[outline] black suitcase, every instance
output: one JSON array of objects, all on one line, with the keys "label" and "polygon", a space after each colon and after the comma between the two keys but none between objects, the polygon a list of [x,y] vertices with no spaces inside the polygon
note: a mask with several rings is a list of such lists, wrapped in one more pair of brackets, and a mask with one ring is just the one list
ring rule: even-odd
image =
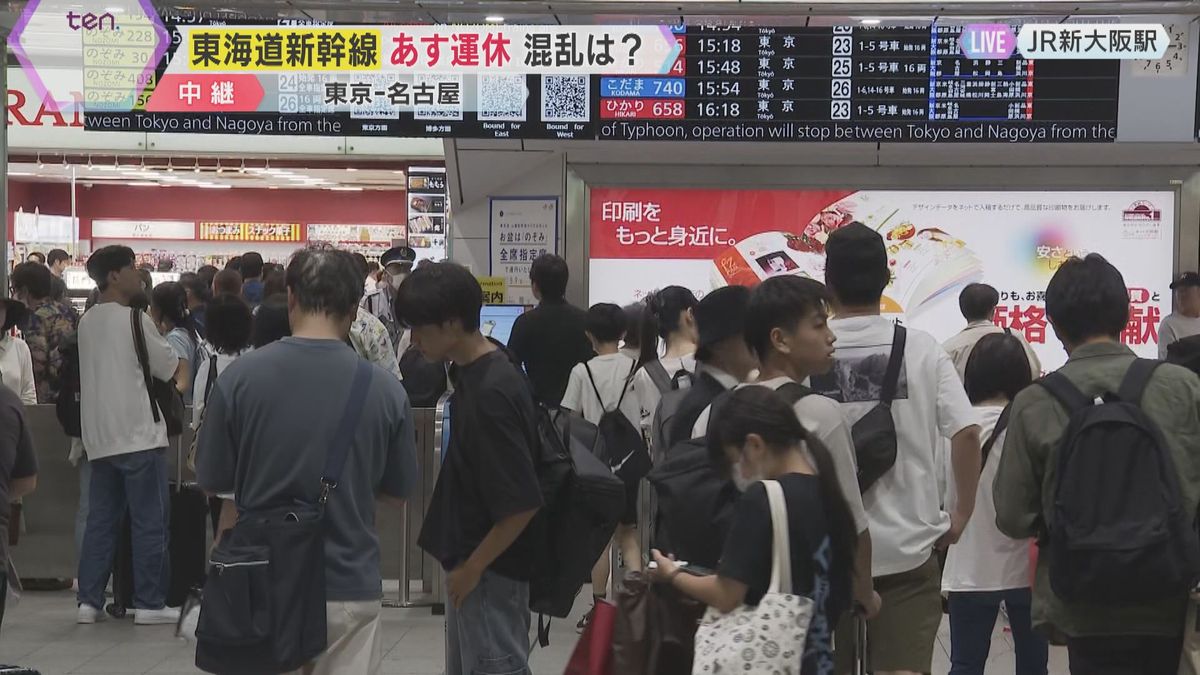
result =
[{"label": "black suitcase", "polygon": [[[168,554],[168,576],[166,602],[167,606],[178,607],[183,605],[190,591],[203,585],[207,554],[206,532],[209,515],[208,499],[196,485],[176,480],[169,485]],[[122,619],[133,606],[133,588],[131,526],[129,514],[125,513],[113,566],[113,601],[106,609],[109,614]]]}]

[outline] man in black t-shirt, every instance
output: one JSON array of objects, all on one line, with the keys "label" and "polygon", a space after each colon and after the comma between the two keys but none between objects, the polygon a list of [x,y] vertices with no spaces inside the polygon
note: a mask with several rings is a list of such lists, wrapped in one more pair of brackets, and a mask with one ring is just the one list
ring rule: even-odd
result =
[{"label": "man in black t-shirt", "polygon": [[478,331],[483,292],[471,272],[454,263],[437,263],[418,268],[399,287],[395,303],[396,319],[409,328],[413,346],[432,362],[451,361],[457,368],[450,439],[418,543],[446,569],[446,675],[461,675],[479,672],[528,673],[529,573],[533,564],[528,525],[543,503],[533,461],[536,433],[534,402],[526,380],[509,358]]},{"label": "man in black t-shirt", "polygon": [[586,311],[570,304],[565,298],[569,275],[567,263],[558,255],[544,254],[531,264],[530,276],[533,292],[540,302],[537,307],[519,317],[514,324],[508,344],[528,373],[538,399],[548,405],[557,406],[563,399],[572,369],[580,363],[590,360],[595,355],[585,331]]},{"label": "man in black t-shirt", "polygon": [[0,571],[0,622],[2,622],[9,583],[15,581],[8,578],[8,530],[11,509],[14,517],[19,518],[19,509],[11,508],[9,502],[15,502],[35,489],[37,480],[37,462],[23,405],[15,392],[0,383],[0,565],[4,566]]}]

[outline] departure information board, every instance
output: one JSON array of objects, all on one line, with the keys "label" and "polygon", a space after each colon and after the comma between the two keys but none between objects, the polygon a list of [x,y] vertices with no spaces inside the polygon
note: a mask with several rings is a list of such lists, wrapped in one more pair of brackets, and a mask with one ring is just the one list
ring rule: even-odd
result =
[{"label": "departure information board", "polygon": [[84,122],[88,129],[158,132],[602,140],[905,142],[1108,142],[1116,139],[1120,65],[1118,60],[1028,60],[1016,54],[1007,59],[973,60],[962,55],[959,25],[908,27],[673,27],[681,52],[668,73],[643,76],[334,74],[310,73],[260,75],[265,107],[256,112],[87,112]]}]

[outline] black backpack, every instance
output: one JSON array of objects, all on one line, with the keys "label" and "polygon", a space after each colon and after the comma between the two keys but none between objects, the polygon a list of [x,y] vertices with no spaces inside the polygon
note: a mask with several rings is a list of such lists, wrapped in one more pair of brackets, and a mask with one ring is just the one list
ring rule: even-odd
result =
[{"label": "black backpack", "polygon": [[[586,422],[562,411],[537,403],[534,396],[536,435],[534,465],[544,504],[528,527],[533,539],[531,557],[534,562],[529,585],[529,609],[539,615],[538,641],[543,646],[549,645],[549,623],[542,620],[546,617],[566,618],[570,613],[576,596],[615,532],[618,521],[625,508],[625,487],[607,466],[592,454],[589,446],[579,441],[574,428]],[[521,371],[514,354],[500,342],[489,339]],[[526,384],[533,397],[533,385],[526,377]]]},{"label": "black backpack", "polygon": [[63,358],[59,379],[59,389],[55,404],[55,412],[59,423],[66,435],[75,438],[82,438],[80,404],[80,368],[78,338],[77,332],[66,338],[59,348]]},{"label": "black backpack", "polygon": [[685,382],[690,386],[694,375],[686,369],[681,369],[673,374],[668,373],[660,360],[656,359],[644,365],[645,371],[662,395],[685,387]]},{"label": "black backpack", "polygon": [[651,464],[644,437],[638,427],[633,424],[621,410],[624,399],[630,388],[629,384],[636,371],[636,362],[631,368],[615,407],[609,410],[598,388],[589,364],[585,362],[584,366],[598,402],[604,412],[596,425],[597,432],[596,441],[592,448],[593,453],[627,484],[635,484],[643,478],[649,470]]},{"label": "black backpack", "polygon": [[[682,440],[668,450],[663,460],[650,471],[647,478],[655,490],[656,503],[652,533],[655,547],[699,567],[716,569],[733,516],[735,507],[742,494],[730,479],[718,474],[709,460],[706,437]],[[776,390],[793,406],[802,398],[815,392],[799,383],[787,383]],[[717,397],[711,407],[711,416],[728,396],[728,392]]]},{"label": "black backpack", "polygon": [[899,374],[903,361],[906,342],[906,328],[896,323],[890,353],[879,403],[852,426],[851,431],[858,468],[858,481],[860,490],[863,494],[894,466],[897,456],[897,433],[891,407],[897,391]]},{"label": "black backpack", "polygon": [[1193,527],[1194,515],[1184,510],[1176,467],[1162,432],[1140,406],[1141,396],[1160,362],[1140,359],[1133,362],[1116,393],[1096,401],[1083,393],[1061,373],[1051,373],[1040,382],[1067,411],[1071,420],[1059,444],[1052,519],[1049,523],[1049,574],[1052,590],[1065,601],[1116,605],[1185,598],[1200,570],[1200,542]]},{"label": "black backpack", "polygon": [[403,385],[414,408],[434,408],[447,390],[447,373],[444,365],[427,359],[414,347],[410,347],[401,355],[399,366],[403,379]]}]

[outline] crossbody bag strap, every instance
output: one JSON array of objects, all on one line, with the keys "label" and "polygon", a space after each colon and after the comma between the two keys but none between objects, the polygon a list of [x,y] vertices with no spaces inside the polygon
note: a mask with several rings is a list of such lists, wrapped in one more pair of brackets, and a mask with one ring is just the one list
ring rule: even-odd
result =
[{"label": "crossbody bag strap", "polygon": [[880,402],[886,406],[890,406],[896,396],[900,370],[903,363],[907,333],[906,328],[897,323],[894,327],[894,332],[890,355],[882,389]]},{"label": "crossbody bag strap", "polygon": [[769,504],[773,531],[772,542],[773,558],[771,576],[768,592],[789,594],[793,592],[791,572],[789,524],[785,498],[780,482],[772,480],[762,481],[766,491]]},{"label": "crossbody bag strap", "polygon": [[322,506],[326,503],[329,491],[337,486],[354,439],[354,432],[360,419],[371,381],[373,365],[369,362],[359,358],[346,404],[339,422],[332,438],[322,474],[319,502]]},{"label": "crossbody bag strap", "polygon": [[658,359],[645,364],[644,368],[647,374],[660,392],[664,393],[671,390],[672,386],[672,378]]},{"label": "crossbody bag strap", "polygon": [[1008,425],[1012,406],[1011,402],[1003,408],[991,433],[981,448],[981,474],[989,456],[999,436],[1004,433]]},{"label": "crossbody bag strap", "polygon": [[160,411],[153,395],[153,381],[149,366],[147,350],[144,332],[141,320],[141,311],[135,308],[130,308],[131,324],[132,333],[136,355],[142,372],[146,391],[154,422],[157,423],[161,421]]},{"label": "crossbody bag strap", "polygon": [[209,398],[211,394],[218,375],[218,361],[219,355],[214,352],[210,356],[209,368],[206,380],[206,387],[203,399],[204,404],[207,405]]}]

